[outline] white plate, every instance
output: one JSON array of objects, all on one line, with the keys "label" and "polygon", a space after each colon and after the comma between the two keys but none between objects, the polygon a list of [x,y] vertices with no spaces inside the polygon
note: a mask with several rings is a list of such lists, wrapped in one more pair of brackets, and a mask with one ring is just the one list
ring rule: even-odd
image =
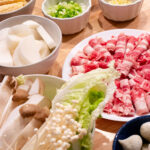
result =
[{"label": "white plate", "polygon": [[[114,30],[110,30],[98,33],[91,36],[90,36],[79,43],[74,47],[68,55],[63,66],[62,73],[62,77],[64,80],[68,80],[70,77],[71,72],[71,68],[70,64],[71,60],[75,55],[78,51],[82,51],[84,46],[88,44],[89,40],[96,37],[102,37],[105,41],[106,39],[106,41],[110,39],[112,35],[116,36],[123,32],[124,33],[127,35],[139,36],[140,34],[144,33],[148,32],[147,31],[132,29],[116,29]],[[115,115],[111,115],[104,113],[102,115],[103,118],[116,121],[121,121],[125,122],[130,120],[138,116],[130,117],[119,117]]]}]

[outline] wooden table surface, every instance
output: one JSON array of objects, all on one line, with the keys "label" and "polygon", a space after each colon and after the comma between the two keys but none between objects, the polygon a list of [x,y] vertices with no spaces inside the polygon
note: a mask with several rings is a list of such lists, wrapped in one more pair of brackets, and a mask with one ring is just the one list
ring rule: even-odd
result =
[{"label": "wooden table surface", "polygon": [[[98,0],[92,0],[92,7],[88,25],[87,26],[84,30],[79,33],[73,35],[63,36],[62,46],[61,46],[58,57],[53,65],[50,70],[49,73],[50,74],[61,77],[63,63],[64,63],[66,57],[73,47],[85,38],[93,34],[103,31],[112,29],[123,28],[128,28],[139,29],[143,30],[150,31],[150,0],[144,0],[144,1],[141,12],[140,12],[139,16],[134,19],[134,20],[126,22],[115,22],[107,20],[103,15],[99,7]],[[98,119],[96,123],[96,127],[100,130],[96,130],[94,138],[94,150],[111,150],[112,148],[112,142],[116,132],[117,132],[120,127],[124,124],[123,122],[119,122],[111,121],[103,119]],[[36,0],[35,8],[34,9],[33,14],[43,16],[41,9],[41,5],[43,1],[44,0]]]}]

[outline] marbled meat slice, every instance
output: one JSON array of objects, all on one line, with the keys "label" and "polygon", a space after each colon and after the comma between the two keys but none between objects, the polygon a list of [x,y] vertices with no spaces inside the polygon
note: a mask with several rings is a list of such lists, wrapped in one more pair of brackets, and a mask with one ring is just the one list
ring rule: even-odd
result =
[{"label": "marbled meat slice", "polygon": [[106,105],[104,109],[104,112],[111,113],[113,113],[119,116],[132,116],[136,113],[135,112],[131,99],[130,92],[130,87],[128,79],[122,79],[124,80],[120,80],[120,83],[118,79],[116,82],[117,86],[117,88],[114,94],[114,98],[109,101]]},{"label": "marbled meat slice", "polygon": [[118,37],[118,38],[115,51],[114,58],[117,59],[123,59],[124,57],[125,52],[126,50],[127,40],[127,36],[123,33],[121,33]]},{"label": "marbled meat slice", "polygon": [[146,96],[146,95],[145,91],[140,88],[141,87],[134,86],[131,91],[132,100],[136,110],[136,114],[139,115],[147,114],[149,111],[145,100]]},{"label": "marbled meat slice", "polygon": [[113,52],[115,51],[116,47],[117,40],[118,38],[114,36],[112,36],[111,39],[106,42],[106,47],[108,51]]},{"label": "marbled meat slice", "polygon": [[141,65],[148,64],[150,63],[150,49],[146,50],[148,51],[143,52],[140,56],[137,61],[140,62]]}]

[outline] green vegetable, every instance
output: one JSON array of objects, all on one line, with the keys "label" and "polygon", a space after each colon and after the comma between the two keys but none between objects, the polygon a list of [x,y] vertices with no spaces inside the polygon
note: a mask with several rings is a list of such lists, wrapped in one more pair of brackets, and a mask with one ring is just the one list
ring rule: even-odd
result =
[{"label": "green vegetable", "polygon": [[62,1],[64,2],[60,2],[56,5],[50,7],[48,11],[48,14],[53,17],[60,18],[71,18],[78,15],[82,13],[82,9],[81,6],[77,3],[73,1]]},{"label": "green vegetable", "polygon": [[[81,123],[83,128],[86,128],[88,131],[89,125],[90,120],[91,122],[92,113],[104,99],[105,97],[105,93],[102,91],[98,91],[95,89],[90,90],[88,95],[87,96],[87,97],[83,102],[81,109],[79,113],[79,117],[78,119],[79,123]],[[81,148],[84,149],[89,150],[87,149],[91,147],[91,142],[89,142],[91,138],[89,137],[91,137],[91,133],[89,133],[80,141],[81,145]]]},{"label": "green vegetable", "polygon": [[[80,146],[78,146],[78,150],[91,150],[92,144],[92,133],[94,122],[98,116],[99,116],[103,109],[105,103],[110,98],[108,98],[111,94],[109,96],[108,92],[106,97],[107,87],[108,89],[107,84],[114,80],[114,78],[118,77],[119,75],[114,69],[111,68],[107,69],[99,69],[95,70],[83,75],[80,75],[76,77],[74,77],[69,81],[60,89],[58,94],[55,98],[53,102],[53,106],[55,105],[55,101],[56,103],[61,101],[61,104],[66,105],[70,105],[70,104],[74,106],[74,108],[78,110],[78,117],[75,119],[83,126],[81,127],[87,129],[88,132],[86,136],[84,136],[80,141],[79,139]],[[112,94],[115,89],[113,85],[111,88],[110,86],[110,94],[111,92]],[[75,99],[79,102],[76,104],[72,103]],[[76,150],[77,148],[74,149],[73,144],[71,148],[68,150]],[[105,102],[104,103],[104,98],[105,100]]]},{"label": "green vegetable", "polygon": [[24,76],[22,75],[20,75],[16,77],[16,79],[18,83],[18,85],[20,85],[24,84],[25,80]]},{"label": "green vegetable", "polygon": [[[58,117],[54,115],[56,114],[57,116],[57,108],[59,111],[58,105],[59,103],[59,106],[70,106],[71,104],[71,109],[72,109],[76,110],[77,114],[71,118],[69,119],[73,119],[75,123],[77,123],[81,126],[80,131],[81,129],[85,131],[82,135],[83,136],[79,136],[80,132],[77,128],[75,131],[77,137],[78,137],[75,141],[73,140],[68,141],[72,145],[67,149],[70,150],[91,150],[92,148],[92,133],[94,128],[94,124],[97,117],[102,113],[104,106],[108,100],[112,97],[115,90],[115,85],[114,80],[119,77],[119,73],[112,67],[110,65],[110,68],[106,69],[97,69],[87,73],[76,76],[72,78],[67,82],[63,85],[61,89],[59,89],[57,94],[52,102],[52,107],[53,117]],[[49,118],[45,124],[45,125],[38,133],[38,142],[37,139],[37,135],[32,138],[25,146],[26,147],[22,150],[34,149],[35,144],[37,147],[40,143],[40,141],[46,141],[47,135],[47,130],[46,128],[49,123],[53,122],[52,118],[50,116]],[[48,149],[49,145],[48,146],[49,142],[46,142],[44,146],[44,147]],[[67,112],[67,109],[64,109],[64,112]],[[64,135],[62,133],[62,137],[58,137],[61,139]],[[63,124],[62,122],[61,127]]]}]

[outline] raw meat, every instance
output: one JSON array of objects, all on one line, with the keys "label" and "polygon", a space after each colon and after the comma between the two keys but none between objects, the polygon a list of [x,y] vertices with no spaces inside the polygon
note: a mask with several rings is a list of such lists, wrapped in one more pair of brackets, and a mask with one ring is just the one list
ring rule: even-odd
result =
[{"label": "raw meat", "polygon": [[107,50],[111,52],[114,52],[116,48],[117,38],[117,37],[112,36],[110,40],[107,41],[106,46]]},{"label": "raw meat", "polygon": [[118,37],[118,41],[117,41],[115,53],[114,58],[117,59],[123,59],[124,57],[125,51],[126,51],[127,37],[124,33],[121,33]]},{"label": "raw meat", "polygon": [[85,47],[78,52],[71,60],[70,64],[72,68],[72,72],[71,76],[76,75],[81,73],[85,73],[97,68],[102,68],[104,69],[109,67],[109,63],[113,60],[116,62],[114,66],[121,74],[120,78],[115,81],[116,86],[116,90],[112,99],[105,105],[104,112],[111,114],[114,114],[120,116],[134,116],[135,114],[140,115],[145,114],[150,112],[150,93],[149,95],[150,89],[150,35],[146,33],[141,34],[137,37],[126,35],[122,33],[117,36],[112,36],[109,40],[105,41],[100,37],[92,38]]},{"label": "raw meat", "polygon": [[140,87],[134,86],[131,92],[132,100],[134,104],[136,111],[137,114],[140,115],[145,114],[149,112],[145,99],[146,98],[146,94]]}]

